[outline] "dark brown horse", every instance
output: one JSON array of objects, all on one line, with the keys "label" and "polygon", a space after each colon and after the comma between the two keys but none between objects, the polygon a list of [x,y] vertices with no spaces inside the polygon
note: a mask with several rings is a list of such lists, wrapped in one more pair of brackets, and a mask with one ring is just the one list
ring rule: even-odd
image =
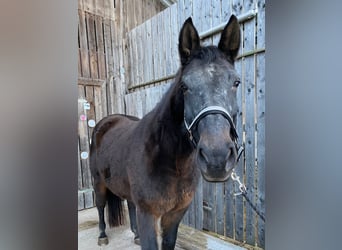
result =
[{"label": "dark brown horse", "polygon": [[131,228],[135,235],[135,240],[140,242],[142,249],[148,250],[158,249],[158,240],[161,235],[161,249],[174,249],[179,224],[193,198],[201,172],[205,180],[213,182],[226,181],[236,164],[238,156],[237,136],[234,124],[238,110],[236,99],[236,91],[240,82],[239,77],[234,69],[234,60],[238,52],[240,43],[240,30],[237,18],[232,15],[221,35],[218,46],[201,47],[199,36],[190,18],[185,21],[179,35],[179,52],[181,60],[181,67],[178,72],[175,81],[157,106],[149,113],[141,119],[125,115],[111,115],[101,120],[93,131],[90,155],[90,166],[94,182],[100,229],[99,244],[109,242],[105,233],[104,208],[107,202],[108,208],[108,218],[110,226],[116,226],[124,223],[122,200],[127,199],[130,218]]}]

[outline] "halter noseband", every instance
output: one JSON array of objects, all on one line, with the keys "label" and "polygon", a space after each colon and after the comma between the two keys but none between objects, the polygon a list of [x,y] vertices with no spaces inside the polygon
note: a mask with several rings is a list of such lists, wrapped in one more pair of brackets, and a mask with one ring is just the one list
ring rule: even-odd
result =
[{"label": "halter noseband", "polygon": [[197,144],[193,135],[192,129],[197,127],[197,125],[201,119],[210,114],[220,114],[224,116],[228,121],[231,127],[232,137],[238,155],[237,160],[238,162],[239,160],[241,155],[244,150],[244,149],[242,145],[238,146],[238,135],[232,118],[230,115],[227,110],[222,107],[218,106],[208,106],[200,111],[192,121],[189,126],[188,124],[185,117],[184,118],[184,124],[189,134],[189,137],[195,148],[196,148]]}]

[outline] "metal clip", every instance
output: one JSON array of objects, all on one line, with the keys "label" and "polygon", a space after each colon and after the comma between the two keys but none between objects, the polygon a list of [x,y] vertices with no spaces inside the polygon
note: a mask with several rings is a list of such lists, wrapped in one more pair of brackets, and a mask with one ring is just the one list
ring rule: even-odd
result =
[{"label": "metal clip", "polygon": [[234,169],[231,174],[231,178],[234,179],[232,180],[238,182],[239,186],[239,188],[240,192],[234,193],[234,196],[240,195],[247,192],[247,189],[245,185],[240,181],[240,178],[236,173]]}]

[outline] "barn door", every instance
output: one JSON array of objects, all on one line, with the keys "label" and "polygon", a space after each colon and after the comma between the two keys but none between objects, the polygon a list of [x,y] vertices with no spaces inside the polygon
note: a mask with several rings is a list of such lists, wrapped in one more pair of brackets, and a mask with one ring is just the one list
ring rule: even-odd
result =
[{"label": "barn door", "polygon": [[83,79],[79,79],[78,84],[78,150],[78,210],[89,208],[94,206],[94,201],[93,182],[89,167],[89,152],[92,132],[95,124],[105,116],[103,105],[107,104],[102,102],[102,96],[106,94],[106,86],[105,81],[99,80]]}]

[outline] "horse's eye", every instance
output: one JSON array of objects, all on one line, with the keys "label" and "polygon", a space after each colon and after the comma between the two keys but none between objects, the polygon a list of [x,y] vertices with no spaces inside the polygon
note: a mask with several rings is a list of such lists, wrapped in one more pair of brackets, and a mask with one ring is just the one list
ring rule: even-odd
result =
[{"label": "horse's eye", "polygon": [[232,86],[237,88],[240,84],[241,83],[240,80],[236,80],[233,84],[234,85]]},{"label": "horse's eye", "polygon": [[183,92],[186,92],[188,90],[188,86],[184,83],[181,83],[180,87]]}]

